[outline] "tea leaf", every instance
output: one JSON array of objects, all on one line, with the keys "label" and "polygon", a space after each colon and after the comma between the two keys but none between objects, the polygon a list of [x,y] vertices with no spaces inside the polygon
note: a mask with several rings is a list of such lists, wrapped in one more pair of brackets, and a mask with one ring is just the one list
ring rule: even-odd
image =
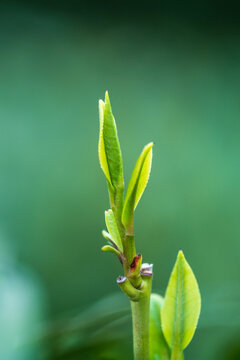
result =
[{"label": "tea leaf", "polygon": [[105,219],[106,225],[112,241],[116,244],[117,248],[122,252],[123,252],[123,249],[121,237],[119,233],[115,217],[113,212],[110,208],[108,211],[105,211]]},{"label": "tea leaf", "polygon": [[99,143],[98,148],[100,165],[105,175],[112,192],[114,187],[115,190],[119,187],[123,187],[123,176],[122,157],[118,138],[117,134],[117,130],[115,120],[113,115],[109,98],[107,91],[105,97],[105,103],[101,99],[99,102],[99,112],[100,124]]},{"label": "tea leaf", "polygon": [[106,245],[102,247],[101,250],[105,252],[112,252],[118,256],[119,258],[120,256],[120,254],[118,250],[113,247],[109,245]]},{"label": "tea leaf", "polygon": [[103,237],[107,240],[110,245],[119,250],[120,250],[116,243],[112,237],[107,231],[103,230],[102,233]]},{"label": "tea leaf", "polygon": [[100,165],[103,171],[108,182],[112,185],[109,170],[105,149],[103,135],[104,114],[104,110],[105,104],[102,100],[99,100],[99,111],[100,127],[99,140],[98,149]]},{"label": "tea leaf", "polygon": [[145,146],[134,167],[128,187],[123,207],[122,222],[129,233],[133,233],[133,213],[146,187],[149,177],[151,169],[152,157],[152,151],[153,143],[149,143],[149,144]]},{"label": "tea leaf", "polygon": [[150,360],[170,360],[170,350],[163,335],[161,324],[161,318],[160,314],[162,305],[163,303],[163,299],[160,295],[156,294],[151,294],[150,307],[150,314],[149,333],[150,337],[149,338],[149,342]]},{"label": "tea leaf", "polygon": [[180,354],[189,344],[194,334],[197,324],[200,312],[201,304],[201,299],[197,281],[191,269],[184,256],[182,251],[179,251],[177,259],[170,278],[166,292],[165,298],[161,312],[162,326],[163,332],[166,340],[172,350]]}]

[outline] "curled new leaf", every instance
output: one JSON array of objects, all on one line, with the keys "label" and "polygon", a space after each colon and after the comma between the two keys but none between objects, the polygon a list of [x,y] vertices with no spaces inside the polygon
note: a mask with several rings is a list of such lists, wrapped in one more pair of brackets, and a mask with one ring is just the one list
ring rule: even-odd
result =
[{"label": "curled new leaf", "polygon": [[153,143],[149,143],[149,144],[145,146],[134,167],[128,187],[123,207],[122,219],[122,223],[123,223],[126,229],[129,234],[133,233],[133,213],[144,191],[148,181],[151,169],[152,157],[152,151]]},{"label": "curled new leaf", "polygon": [[106,177],[108,184],[114,196],[117,188],[123,188],[123,172],[121,151],[117,134],[117,130],[115,120],[112,111],[109,98],[107,91],[105,97],[105,103],[101,99],[99,102],[99,108],[100,128],[98,149],[100,165]]},{"label": "curled new leaf", "polygon": [[170,278],[166,292],[165,298],[161,312],[162,326],[165,338],[171,349],[173,354],[181,354],[184,349],[188,346],[194,334],[197,324],[200,312],[201,304],[201,299],[197,281],[191,269],[184,256],[182,251],[179,251],[177,259]]},{"label": "curled new leaf", "polygon": [[[105,220],[108,231],[110,235],[110,237],[111,238],[107,239],[111,241],[109,242],[113,242],[120,251],[123,252],[123,249],[121,237],[119,233],[118,228],[114,214],[112,210],[110,209],[107,211],[105,211]],[[108,233],[104,232],[103,234],[104,236]]]}]

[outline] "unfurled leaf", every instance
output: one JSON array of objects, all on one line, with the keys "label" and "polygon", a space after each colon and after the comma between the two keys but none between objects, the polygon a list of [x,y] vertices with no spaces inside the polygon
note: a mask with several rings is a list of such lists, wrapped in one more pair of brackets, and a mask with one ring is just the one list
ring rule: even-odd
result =
[{"label": "unfurled leaf", "polygon": [[128,234],[133,232],[133,213],[144,191],[148,181],[151,169],[152,157],[152,151],[153,143],[149,143],[149,144],[145,146],[135,165],[128,187],[123,207],[122,222],[127,230]]},{"label": "unfurled leaf", "polygon": [[120,254],[118,250],[113,247],[109,245],[106,245],[102,247],[101,250],[105,252],[112,252],[118,256],[119,258],[120,256]]},{"label": "unfurled leaf", "polygon": [[200,312],[201,304],[201,299],[197,281],[191,269],[184,256],[182,251],[179,251],[178,256],[169,281],[161,313],[162,325],[163,332],[166,340],[172,350],[172,352],[181,354],[184,349],[188,346],[194,334],[197,324]]},{"label": "unfurled leaf", "polygon": [[[110,239],[109,240],[113,242],[120,251],[123,252],[123,249],[121,237],[119,233],[118,228],[114,214],[112,210],[110,209],[107,211],[105,211],[105,220],[108,231],[110,235]],[[105,232],[104,234],[106,234]]]},{"label": "unfurled leaf", "polygon": [[100,125],[99,140],[98,147],[99,159],[100,165],[102,169],[109,184],[112,185],[109,169],[108,163],[105,150],[103,135],[104,114],[104,110],[105,104],[102,100],[99,100],[99,113]]},{"label": "unfurled leaf", "polygon": [[100,129],[98,150],[99,154],[99,159],[101,167],[105,175],[111,190],[114,193],[118,187],[123,187],[123,172],[121,151],[117,134],[117,130],[115,120],[112,111],[109,98],[107,91],[105,97],[105,103],[101,99],[99,102],[99,107]]},{"label": "unfurled leaf", "polygon": [[150,312],[149,335],[149,350],[150,360],[170,360],[170,350],[168,345],[163,335],[161,324],[161,308],[163,303],[163,299],[160,295],[156,294],[152,294],[150,302]]}]

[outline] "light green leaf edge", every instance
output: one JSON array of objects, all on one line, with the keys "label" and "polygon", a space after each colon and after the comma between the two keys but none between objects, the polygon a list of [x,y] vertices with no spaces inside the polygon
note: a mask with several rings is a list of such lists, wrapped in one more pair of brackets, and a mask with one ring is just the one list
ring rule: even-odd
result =
[{"label": "light green leaf edge", "polygon": [[117,223],[113,212],[110,208],[108,211],[105,211],[105,220],[108,231],[111,237],[111,238],[116,245],[118,249],[122,252],[123,252],[123,247],[121,237],[119,233]]},{"label": "light green leaf edge", "polygon": [[123,207],[122,218],[122,222],[126,229],[132,230],[133,222],[133,213],[146,187],[149,177],[151,169],[152,159],[152,148],[154,144],[151,142],[145,146],[143,150],[136,163],[130,179]]},{"label": "light green leaf edge", "polygon": [[162,331],[161,322],[161,318],[160,314],[162,305],[164,300],[160,295],[152,293],[150,300],[150,309],[149,332],[149,352],[150,360],[170,360],[170,350],[168,345],[165,339]]},{"label": "light green leaf edge", "polygon": [[99,111],[100,127],[98,148],[99,158],[100,165],[103,171],[111,189],[113,192],[113,187],[116,189],[124,186],[123,176],[123,172],[122,157],[117,133],[117,129],[116,124],[112,111],[109,96],[107,91],[105,97],[105,102],[99,99]]},{"label": "light green leaf edge", "polygon": [[181,353],[188,345],[192,339],[196,328],[200,313],[201,305],[201,297],[197,281],[190,266],[187,262],[182,251],[179,251],[176,262],[171,275],[166,292],[164,301],[161,312],[162,326],[163,332],[166,340],[172,350],[175,349]]}]

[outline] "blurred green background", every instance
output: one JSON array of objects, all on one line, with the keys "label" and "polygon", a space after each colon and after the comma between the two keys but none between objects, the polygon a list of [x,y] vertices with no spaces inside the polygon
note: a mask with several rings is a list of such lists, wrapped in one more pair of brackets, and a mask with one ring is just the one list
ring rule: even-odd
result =
[{"label": "blurred green background", "polygon": [[240,248],[240,165],[240,30],[236,8],[231,4],[202,2],[188,3],[149,1],[143,5],[134,2],[108,3],[77,1],[0,1],[0,167],[0,355],[4,360],[37,359],[112,359],[122,352],[122,358],[131,359],[130,317],[128,304],[118,289],[114,279],[123,272],[115,257],[100,252],[103,241],[101,231],[104,227],[104,210],[108,208],[107,190],[104,177],[99,167],[97,153],[98,131],[98,99],[104,97],[105,89],[109,90],[122,148],[126,184],[142,147],[149,141],[155,142],[152,172],[148,187],[136,211],[136,231],[137,251],[144,254],[144,261],[154,263],[153,290],[163,294],[178,250],[183,250],[198,279],[202,295],[202,312],[197,333],[186,354],[186,359],[220,359],[233,360],[240,358],[240,264],[239,260]]}]

